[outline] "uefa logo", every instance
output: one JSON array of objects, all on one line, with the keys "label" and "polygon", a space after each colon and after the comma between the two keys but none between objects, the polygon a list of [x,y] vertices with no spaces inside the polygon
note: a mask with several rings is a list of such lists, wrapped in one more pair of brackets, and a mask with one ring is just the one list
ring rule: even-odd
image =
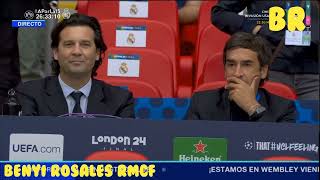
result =
[{"label": "uefa logo", "polygon": [[27,20],[32,19],[34,18],[34,12],[30,10],[27,10],[24,14],[25,19],[29,19]]},{"label": "uefa logo", "polygon": [[253,149],[254,145],[253,142],[247,141],[247,143],[246,141],[244,145],[245,149],[249,150]]}]

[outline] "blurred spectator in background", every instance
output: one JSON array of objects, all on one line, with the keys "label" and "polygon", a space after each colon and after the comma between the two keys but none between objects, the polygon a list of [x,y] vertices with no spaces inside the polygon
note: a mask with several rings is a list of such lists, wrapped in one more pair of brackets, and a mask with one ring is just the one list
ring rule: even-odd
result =
[{"label": "blurred spectator in background", "polygon": [[178,0],[177,2],[179,10],[178,13],[179,19],[179,23],[182,24],[190,24],[196,22],[198,18],[201,2],[202,1],[184,0]]},{"label": "blurred spectator in background", "polygon": [[[212,23],[221,30],[229,34],[233,34],[237,32],[242,31],[260,35],[264,37],[273,44],[274,48],[278,47],[279,51],[274,54],[275,58],[270,68],[271,69],[269,77],[270,80],[287,84],[295,89],[300,100],[312,100],[319,99],[319,57],[318,53],[319,39],[319,2],[311,0],[295,1],[267,1],[253,0],[249,1],[243,0],[220,0],[217,5],[212,8]],[[251,18],[239,15],[237,14],[246,8],[248,15],[262,15],[268,13],[269,9],[274,6],[279,6],[284,9],[295,6],[300,6],[306,10],[307,4],[305,3],[310,3],[311,7],[310,15],[311,19],[311,46],[301,46],[285,45],[284,41],[285,35],[285,29],[281,31],[275,32],[269,30],[268,19],[264,21],[257,21],[257,18]]]},{"label": "blurred spectator in background", "polygon": [[182,0],[176,0],[179,9],[178,12],[179,21],[180,27],[180,54],[183,55],[192,55],[194,51],[197,37],[197,29],[198,23],[197,25],[200,8],[202,1]]},{"label": "blurred spectator in background", "polygon": [[[47,25],[43,28],[19,28],[18,35],[19,56],[20,62],[20,70],[22,81],[27,81],[41,78],[45,77],[51,73],[50,65],[52,56],[50,48],[50,33],[57,21],[57,16],[54,16],[58,13],[51,13],[51,18],[45,20]],[[49,9],[57,10],[57,1],[47,1],[42,1],[42,7],[39,3],[40,8],[48,10]],[[28,9],[33,11],[35,9]]]},{"label": "blurred spectator in background", "polygon": [[15,87],[21,80],[20,72],[19,67],[19,52],[17,39],[18,35],[18,28],[13,28],[11,24],[13,20],[25,19],[24,14],[27,10],[38,9],[44,8],[49,6],[49,0],[30,0],[26,1],[20,0],[11,0],[7,1],[2,1],[0,8],[0,23],[1,21],[0,32],[1,36],[0,41],[0,108],[8,96],[8,90]]}]

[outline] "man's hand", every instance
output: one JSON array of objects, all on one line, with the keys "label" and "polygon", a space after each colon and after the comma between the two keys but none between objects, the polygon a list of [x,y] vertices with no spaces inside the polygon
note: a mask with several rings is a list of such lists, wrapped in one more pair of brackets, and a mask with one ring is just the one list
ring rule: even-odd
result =
[{"label": "man's hand", "polygon": [[258,26],[255,26],[252,32],[252,34],[256,35],[261,29],[263,27],[260,25],[256,25]]},{"label": "man's hand", "polygon": [[229,99],[234,101],[239,107],[245,111],[250,115],[253,113],[251,112],[255,110],[254,108],[259,106],[259,104],[256,100],[256,95],[260,80],[259,77],[256,76],[253,80],[251,84],[249,86],[247,83],[240,79],[236,77],[231,77],[227,78],[227,83],[225,87],[225,88],[229,90]]}]

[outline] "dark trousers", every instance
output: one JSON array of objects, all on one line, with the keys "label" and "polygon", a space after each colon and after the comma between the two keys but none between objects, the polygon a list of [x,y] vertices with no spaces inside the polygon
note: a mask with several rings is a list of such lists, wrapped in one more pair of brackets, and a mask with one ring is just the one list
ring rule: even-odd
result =
[{"label": "dark trousers", "polygon": [[5,101],[5,100],[8,96],[8,90],[12,88],[15,88],[21,80],[19,66],[19,53],[17,40],[18,30],[17,28],[12,28],[11,25],[11,21],[9,20],[5,20],[1,19],[0,32],[0,107],[2,107],[2,105]]}]

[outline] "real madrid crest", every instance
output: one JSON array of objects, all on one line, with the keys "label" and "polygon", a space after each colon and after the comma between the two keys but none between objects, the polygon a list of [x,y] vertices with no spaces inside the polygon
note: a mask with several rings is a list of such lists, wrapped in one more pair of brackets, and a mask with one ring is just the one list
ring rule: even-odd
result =
[{"label": "real madrid crest", "polygon": [[127,39],[127,43],[131,45],[133,45],[135,42],[135,38],[133,33],[129,33]]},{"label": "real madrid crest", "polygon": [[71,14],[68,8],[65,8],[62,13],[62,17],[65,19],[69,19],[71,15]]},{"label": "real madrid crest", "polygon": [[127,63],[123,63],[125,62],[121,63],[121,67],[120,65],[119,70],[120,74],[126,74],[128,72],[128,68]]},{"label": "real madrid crest", "polygon": [[136,5],[134,4],[133,3],[130,7],[129,13],[132,15],[137,15],[138,11],[138,9]]}]

